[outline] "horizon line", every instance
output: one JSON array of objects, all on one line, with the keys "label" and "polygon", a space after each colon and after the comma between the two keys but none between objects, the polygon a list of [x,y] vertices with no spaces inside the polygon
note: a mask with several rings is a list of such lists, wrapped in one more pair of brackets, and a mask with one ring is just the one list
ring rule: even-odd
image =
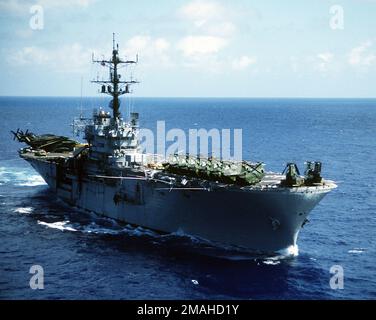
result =
[{"label": "horizon line", "polygon": [[[376,95],[375,97],[320,97],[302,96],[280,97],[276,96],[274,97],[252,96],[247,97],[237,96],[132,96],[132,98],[151,99],[376,99]],[[81,96],[76,95],[68,96],[50,95],[52,96],[44,95],[46,96],[38,95],[27,95],[23,96],[19,95],[0,95],[0,98],[103,98],[103,96],[93,96],[95,95]],[[125,96],[121,98],[126,98]]]}]

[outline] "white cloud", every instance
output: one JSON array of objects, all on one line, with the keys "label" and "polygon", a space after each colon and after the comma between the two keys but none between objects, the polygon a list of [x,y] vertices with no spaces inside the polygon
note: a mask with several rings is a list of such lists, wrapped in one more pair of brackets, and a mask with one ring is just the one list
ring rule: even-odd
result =
[{"label": "white cloud", "polygon": [[196,0],[189,3],[182,7],[179,11],[179,15],[185,20],[194,25],[195,29],[204,35],[219,36],[229,37],[234,34],[236,30],[236,26],[233,22],[229,20],[230,12],[230,8],[224,6],[217,2],[206,0]]},{"label": "white cloud", "polygon": [[[306,75],[316,75],[319,73],[325,77],[331,77],[336,75],[342,70],[343,62],[343,56],[337,56],[331,52],[327,51],[311,55],[293,55],[289,57],[289,67],[291,71],[295,73],[295,77],[302,77]],[[286,72],[285,68],[283,72]],[[285,64],[282,62],[283,66]]]},{"label": "white cloud", "polygon": [[162,38],[158,38],[154,39],[149,36],[138,35],[131,38],[126,42],[125,51],[128,54],[134,54],[141,53],[141,51],[143,55],[154,55],[155,52],[163,53],[170,48],[170,43],[166,39]]},{"label": "white cloud", "polygon": [[34,46],[29,46],[31,47],[24,47],[9,58],[10,62],[15,64],[18,65],[26,65],[30,64],[39,65],[45,64],[46,62],[50,61],[50,58],[47,52],[44,50]]},{"label": "white cloud", "polygon": [[227,66],[242,69],[247,67],[254,62],[250,58],[245,56],[238,59],[234,62],[230,62],[219,55],[223,49],[225,49],[234,38],[237,28],[233,21],[235,13],[231,5],[226,5],[214,0],[194,0],[181,7],[178,13],[181,20],[187,27],[187,35],[178,40],[175,47],[181,52],[183,60],[183,66],[199,68],[202,70],[207,70],[211,72],[217,72],[223,69]]},{"label": "white cloud", "polygon": [[70,45],[65,45],[58,48],[50,49],[45,49],[35,46],[25,47],[16,52],[11,53],[8,62],[17,66],[34,66],[47,67],[60,72],[83,72],[89,70],[89,64],[91,61],[91,55],[94,50],[84,49],[78,42]]},{"label": "white cloud", "polygon": [[233,68],[237,70],[240,70],[245,69],[252,65],[256,63],[256,58],[247,56],[243,56],[239,58],[234,60],[232,63]]},{"label": "white cloud", "polygon": [[[84,48],[80,43],[74,43],[60,46],[56,48],[44,48],[36,46],[30,46],[24,47],[17,51],[8,50],[8,63],[17,66],[32,66],[48,68],[52,71],[74,73],[79,73],[91,71],[90,65],[93,51],[96,57],[100,59],[103,55],[107,58],[108,52],[103,52],[103,48],[96,49],[90,48]],[[169,54],[170,43],[165,38],[153,38],[149,36],[138,35],[128,40],[125,44],[124,48],[120,53],[121,56],[131,59],[135,59],[138,53],[143,67],[152,65],[161,66],[171,66],[172,64]]]},{"label": "white cloud", "polygon": [[73,6],[82,7],[87,7],[93,3],[98,0],[63,0],[65,1],[57,0],[37,0],[36,3],[45,7],[75,7]]},{"label": "white cloud", "polygon": [[178,44],[178,49],[182,51],[185,56],[190,57],[194,57],[198,56],[203,55],[213,54],[218,52],[228,44],[228,42],[225,38],[210,36],[189,36],[182,39]]},{"label": "white cloud", "polygon": [[372,41],[369,41],[365,42],[359,46],[352,49],[348,57],[348,62],[350,65],[357,66],[361,66],[366,67],[371,65],[375,63],[376,61],[376,54],[373,52],[369,52],[370,50],[373,46],[373,42]]},{"label": "white cloud", "polygon": [[209,1],[198,0],[191,2],[184,6],[180,10],[180,14],[185,18],[193,21],[196,27],[200,27],[206,24],[210,20],[217,19],[221,19],[225,13],[224,7],[219,4],[215,2]]},{"label": "white cloud", "polygon": [[214,35],[226,37],[229,37],[234,34],[236,30],[236,27],[232,22],[226,21],[222,22],[219,22],[214,24],[210,24],[206,26],[205,32],[210,35]]},{"label": "white cloud", "polygon": [[30,8],[34,5],[41,5],[44,9],[66,7],[86,7],[99,0],[0,0],[0,11],[15,14],[29,14]]},{"label": "white cloud", "polygon": [[8,12],[20,14],[18,13],[26,13],[28,9],[28,8],[31,4],[28,6],[27,7],[24,1],[14,0],[0,0],[0,11],[3,12]]},{"label": "white cloud", "polygon": [[170,44],[166,39],[162,38],[159,38],[154,41],[154,45],[157,52],[161,53],[166,51],[170,48]]},{"label": "white cloud", "polygon": [[319,71],[324,73],[328,71],[329,66],[333,60],[334,56],[331,52],[323,52],[325,53],[321,53],[317,54],[316,59],[317,57],[318,61],[317,67]]},{"label": "white cloud", "polygon": [[134,58],[138,53],[144,65],[149,65],[151,64],[156,65],[171,66],[171,60],[169,56],[169,50],[171,46],[170,42],[164,38],[153,38],[150,36],[142,35],[138,35],[131,38],[127,41],[124,49],[123,54],[130,58]]},{"label": "white cloud", "polygon": [[151,41],[151,37],[149,36],[144,36],[138,35],[129,39],[126,43],[125,49],[125,53],[128,55],[133,55],[146,51],[147,47],[150,43]]}]

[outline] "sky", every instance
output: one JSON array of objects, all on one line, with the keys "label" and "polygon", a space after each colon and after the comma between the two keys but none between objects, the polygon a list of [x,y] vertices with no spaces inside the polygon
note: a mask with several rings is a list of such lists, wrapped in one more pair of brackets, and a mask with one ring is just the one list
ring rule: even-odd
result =
[{"label": "sky", "polygon": [[122,56],[130,59],[139,56],[139,64],[131,69],[124,69],[123,78],[131,77],[141,82],[134,89],[135,95],[142,97],[308,97],[319,98],[358,97],[365,98],[376,97],[376,0],[291,0],[287,1],[267,0],[131,0],[0,0],[0,96],[80,96],[82,79],[83,96],[96,96],[98,88],[89,81],[98,76],[102,77],[104,70],[91,63],[92,53],[97,57],[110,56],[112,48],[112,32],[116,34]]}]

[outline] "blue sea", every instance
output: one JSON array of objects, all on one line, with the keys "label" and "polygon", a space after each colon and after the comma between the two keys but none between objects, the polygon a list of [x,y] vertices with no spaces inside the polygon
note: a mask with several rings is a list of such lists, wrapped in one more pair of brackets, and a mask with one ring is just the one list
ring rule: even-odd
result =
[{"label": "blue sea", "polygon": [[[243,157],[248,160],[263,161],[269,171],[281,172],[287,162],[296,162],[302,170],[306,160],[319,160],[323,162],[323,175],[338,182],[338,188],[327,196],[313,211],[298,240],[299,252],[298,256],[277,258],[257,257],[209,245],[186,235],[159,235],[141,228],[134,228],[68,207],[57,199],[37,173],[25,162],[18,157],[17,150],[22,146],[13,140],[10,130],[27,129],[38,134],[51,133],[72,136],[72,119],[80,113],[80,98],[1,97],[0,103],[0,299],[335,299],[376,299],[376,99],[172,99],[135,98],[131,103],[123,102],[122,108],[139,112],[141,126],[155,130],[157,120],[165,120],[167,128],[231,128],[243,128]],[[33,265],[41,265],[44,271],[44,290],[32,290],[28,284],[32,275],[28,272]],[[332,265],[342,266],[344,273],[344,288],[335,290],[330,285]],[[83,98],[83,113],[90,115],[93,108],[108,105],[108,101],[97,98]]]}]

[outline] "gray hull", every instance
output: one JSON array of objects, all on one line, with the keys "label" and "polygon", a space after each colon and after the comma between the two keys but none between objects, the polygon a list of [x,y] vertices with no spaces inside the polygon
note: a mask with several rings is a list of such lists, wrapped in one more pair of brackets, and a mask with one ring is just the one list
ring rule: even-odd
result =
[{"label": "gray hull", "polygon": [[[243,247],[251,250],[267,252],[273,252],[296,247],[298,234],[309,213],[334,186],[288,188],[228,189],[217,189],[212,191],[167,189],[165,184],[152,181],[125,180],[115,181],[85,177],[80,182],[76,176],[70,176],[69,181],[57,183],[56,164],[35,158],[27,160],[57,194],[57,196],[69,204],[108,217],[124,222],[167,233],[181,232],[223,244]],[[115,194],[120,194],[123,198],[115,200]]]}]

